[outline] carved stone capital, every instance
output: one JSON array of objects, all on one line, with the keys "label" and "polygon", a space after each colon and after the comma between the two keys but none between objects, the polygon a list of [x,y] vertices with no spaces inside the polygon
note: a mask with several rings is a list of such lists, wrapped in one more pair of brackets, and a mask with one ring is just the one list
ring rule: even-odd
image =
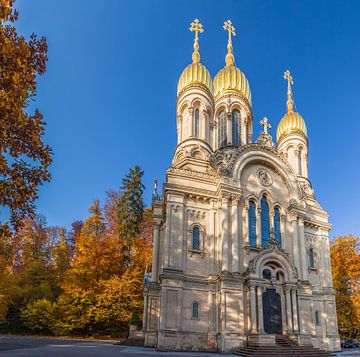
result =
[{"label": "carved stone capital", "polygon": [[231,200],[232,205],[238,205],[239,202],[241,198],[241,195],[235,194],[231,194],[230,198]]}]

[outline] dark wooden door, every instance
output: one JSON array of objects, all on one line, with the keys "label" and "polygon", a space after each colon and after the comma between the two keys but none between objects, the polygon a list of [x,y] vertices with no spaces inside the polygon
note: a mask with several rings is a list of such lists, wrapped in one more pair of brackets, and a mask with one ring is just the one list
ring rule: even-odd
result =
[{"label": "dark wooden door", "polygon": [[264,325],[264,329],[266,333],[271,334],[282,334],[282,325],[281,302],[281,296],[277,293],[275,289],[267,289],[262,295],[263,305]]}]

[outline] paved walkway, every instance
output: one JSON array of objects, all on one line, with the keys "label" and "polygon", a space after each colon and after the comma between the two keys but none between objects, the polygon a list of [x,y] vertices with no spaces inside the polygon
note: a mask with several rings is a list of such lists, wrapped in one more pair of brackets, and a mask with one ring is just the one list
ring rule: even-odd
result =
[{"label": "paved walkway", "polygon": [[[128,347],[116,345],[112,342],[102,341],[88,341],[84,340],[38,337],[30,337],[7,335],[0,335],[0,357],[92,357],[113,357],[117,356],[124,357],[147,357],[155,356],[190,357],[230,357],[235,355],[227,354],[204,353],[186,352],[158,352],[153,349],[141,347]],[[360,357],[360,350],[349,349],[337,354],[337,356],[344,357]]]}]

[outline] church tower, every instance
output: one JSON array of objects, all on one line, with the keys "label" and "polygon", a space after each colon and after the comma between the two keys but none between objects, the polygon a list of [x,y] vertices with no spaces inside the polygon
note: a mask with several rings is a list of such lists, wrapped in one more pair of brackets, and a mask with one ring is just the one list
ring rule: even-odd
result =
[{"label": "church tower", "polygon": [[340,344],[337,328],[336,307],[331,275],[328,214],[317,201],[308,178],[308,141],[305,121],[295,109],[292,91],[292,79],[289,71],[284,73],[288,84],[287,111],[278,125],[275,145],[269,131],[272,127],[266,117],[259,122],[264,127],[257,139],[253,140],[253,119],[250,86],[245,74],[235,65],[232,40],[236,30],[229,19],[223,27],[228,33],[225,66],[212,78],[208,69],[200,62],[199,35],[205,30],[196,18],[191,24],[190,31],[194,33],[194,49],[191,63],[182,71],[178,84],[176,107],[177,142],[172,162],[166,172],[166,179],[160,196],[154,188],[152,204],[154,229],[151,281],[145,286],[143,328],[146,346],[156,347],[161,350],[211,351],[228,352],[251,346],[271,348],[278,345],[279,338],[289,340],[308,351],[315,348],[338,352]]}]

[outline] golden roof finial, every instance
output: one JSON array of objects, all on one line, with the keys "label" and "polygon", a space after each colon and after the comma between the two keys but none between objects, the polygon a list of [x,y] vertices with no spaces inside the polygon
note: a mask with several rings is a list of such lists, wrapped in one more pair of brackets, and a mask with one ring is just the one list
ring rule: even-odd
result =
[{"label": "golden roof finial", "polygon": [[192,32],[195,32],[194,45],[194,51],[192,55],[193,64],[194,63],[199,63],[200,61],[200,54],[199,52],[198,33],[202,33],[204,30],[202,25],[197,18],[191,23],[191,27],[188,29]]},{"label": "golden roof finial", "polygon": [[228,20],[224,22],[224,27],[223,25],[224,30],[228,32],[228,44],[227,46],[228,52],[225,58],[226,66],[233,66],[234,64],[234,59],[232,43],[232,37],[230,36],[234,36],[236,35],[235,30],[235,28],[230,20]]},{"label": "golden roof finial", "polygon": [[288,82],[287,101],[287,108],[288,112],[294,112],[294,105],[292,93],[292,89],[291,87],[294,83],[293,84],[293,79],[291,75],[289,70],[288,69],[285,73],[284,71],[284,79]]}]

